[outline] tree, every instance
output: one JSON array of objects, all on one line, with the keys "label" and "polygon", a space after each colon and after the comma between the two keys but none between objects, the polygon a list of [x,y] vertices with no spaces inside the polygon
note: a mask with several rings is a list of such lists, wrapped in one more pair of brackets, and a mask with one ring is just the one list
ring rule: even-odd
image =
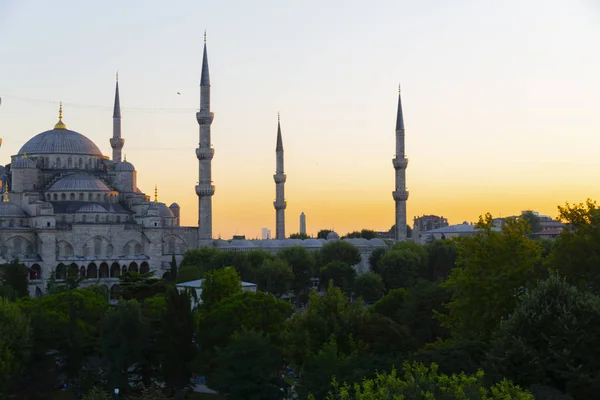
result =
[{"label": "tree", "polygon": [[195,324],[189,295],[185,291],[181,292],[174,288],[169,288],[166,293],[166,309],[162,316],[161,356],[161,366],[162,374],[166,387],[175,394],[177,399],[181,399],[183,390],[189,386],[192,375],[191,365],[197,355],[197,347],[194,342]]},{"label": "tree", "polygon": [[567,203],[564,207],[559,207],[560,219],[567,224],[568,229],[564,229],[555,242],[547,262],[548,265],[556,269],[571,283],[600,294],[600,256],[600,209],[596,202],[588,199],[586,204],[577,204],[572,206]]},{"label": "tree", "polygon": [[317,239],[327,239],[328,234],[332,232],[332,230],[325,229],[321,229],[317,234]]},{"label": "tree", "polygon": [[162,318],[167,309],[166,297],[162,296],[156,296],[145,299],[142,303],[142,319],[146,329],[145,341],[143,345],[141,358],[136,367],[136,373],[141,379],[143,385],[150,387],[155,382],[161,379],[160,372],[160,362],[162,357],[160,345],[163,333]]},{"label": "tree", "polygon": [[143,318],[140,304],[136,300],[120,301],[115,308],[109,310],[102,321],[102,334],[101,338],[104,358],[107,364],[110,387],[118,387],[125,393],[129,387],[130,378],[129,369],[141,361],[148,331],[147,327]]},{"label": "tree", "polygon": [[358,264],[361,260],[360,252],[358,248],[350,243],[342,240],[335,240],[337,241],[330,242],[323,245],[320,252],[320,264],[323,266],[333,261],[339,261],[348,265],[351,266]]},{"label": "tree", "polygon": [[457,249],[456,242],[451,240],[436,240],[424,246],[428,254],[427,259],[427,267],[421,275],[425,279],[432,281],[442,280],[447,278],[450,274],[451,270],[455,267],[457,256]]},{"label": "tree", "polygon": [[369,303],[380,299],[382,295],[385,288],[382,280],[381,276],[371,271],[367,271],[356,276],[354,283],[354,293],[358,296],[363,298],[365,302]]},{"label": "tree", "polygon": [[419,262],[419,270],[425,270],[428,260],[428,253],[426,249],[422,244],[416,243],[412,241],[405,241],[403,242],[398,242],[393,245],[392,250],[407,250],[412,252],[418,256]]},{"label": "tree", "polygon": [[272,294],[278,298],[289,292],[292,286],[294,278],[294,275],[291,268],[282,259],[275,259],[273,260],[265,260],[257,272],[257,279],[258,289]]},{"label": "tree", "polygon": [[409,249],[398,249],[387,252],[379,261],[379,270],[385,286],[387,290],[396,289],[402,287],[407,288],[414,284],[418,278],[422,261],[418,254]]},{"label": "tree", "polygon": [[191,249],[186,251],[182,260],[179,267],[190,267],[190,266],[199,268],[203,273],[209,270],[214,269],[214,259],[222,252],[217,249],[210,247],[204,247],[199,249]]},{"label": "tree", "polygon": [[10,263],[0,265],[0,276],[2,285],[6,285],[12,289],[4,293],[11,293],[14,301],[16,298],[29,297],[29,286],[28,271],[25,265],[19,263],[17,259]]},{"label": "tree", "polygon": [[492,363],[500,373],[525,386],[535,384],[549,386],[571,394],[575,398],[594,398],[600,390],[600,350],[597,345],[600,341],[600,297],[570,285],[563,278],[556,274],[551,274],[549,278],[538,283],[536,288],[523,294],[521,302],[511,314],[500,325],[494,335],[493,346],[490,357]]},{"label": "tree", "polygon": [[279,388],[281,383],[278,377],[278,368],[281,363],[281,355],[268,336],[261,332],[242,328],[242,330],[234,333],[229,344],[218,352],[218,367],[213,376],[214,387],[221,393],[226,394],[233,400],[258,400],[281,399]]},{"label": "tree", "polygon": [[30,353],[30,328],[28,319],[16,304],[10,303],[7,299],[0,298],[0,393],[7,397],[11,392],[10,387],[20,375],[28,360]]},{"label": "tree", "polygon": [[291,239],[300,239],[302,240],[307,239],[310,237],[305,233],[293,233],[289,235],[290,240]]},{"label": "tree", "polygon": [[209,271],[206,274],[201,286],[202,290],[201,296],[203,308],[208,310],[221,300],[240,292],[242,287],[240,278],[236,270],[232,267],[227,267],[222,269]]},{"label": "tree", "polygon": [[175,256],[176,255],[172,254],[172,260],[171,260],[169,276],[171,282],[177,282],[178,270],[177,264],[176,261]]},{"label": "tree", "polygon": [[288,264],[292,269],[294,279],[292,288],[296,297],[302,297],[303,302],[308,292],[311,282],[311,277],[314,276],[315,260],[313,255],[305,248],[301,246],[293,246],[291,247],[285,248],[278,252],[277,256]]},{"label": "tree", "polygon": [[337,381],[333,381],[334,390],[327,395],[327,400],[385,400],[406,399],[491,400],[509,399],[520,400],[534,400],[533,396],[528,392],[506,380],[500,382],[488,388],[485,384],[483,371],[479,371],[474,375],[461,374],[449,376],[438,373],[438,368],[436,364],[432,364],[428,367],[420,363],[409,364],[404,362],[401,374],[394,369],[387,373],[377,373],[374,379],[367,379],[353,385],[345,384],[339,385]]},{"label": "tree", "polygon": [[487,341],[502,318],[506,318],[514,309],[522,293],[534,284],[539,273],[536,269],[541,259],[541,248],[537,242],[525,236],[527,229],[526,222],[508,218],[500,233],[492,230],[492,218],[489,213],[477,223],[477,232],[471,237],[462,237],[457,242],[458,249],[457,268],[453,269],[450,276],[442,285],[451,292],[451,300],[446,305],[449,312],[448,316],[439,315],[443,325],[451,329],[452,333],[462,338],[479,338]]},{"label": "tree", "polygon": [[321,281],[325,286],[329,286],[329,282],[332,282],[334,286],[341,288],[345,293],[349,293],[352,291],[354,284],[354,280],[356,276],[356,271],[352,267],[345,263],[340,261],[332,261],[321,268]]},{"label": "tree", "polygon": [[521,216],[521,220],[522,219],[527,222],[529,229],[529,230],[532,234],[541,231],[542,229],[540,217],[535,213],[533,211],[527,210],[529,211],[524,211]]},{"label": "tree", "polygon": [[111,400],[110,395],[105,391],[101,388],[97,387],[94,387],[83,396],[82,400]]},{"label": "tree", "polygon": [[167,283],[162,279],[154,277],[154,271],[142,274],[131,271],[132,272],[127,272],[119,276],[119,283],[118,287],[113,289],[114,295],[125,300],[130,300],[135,299],[139,301],[143,301],[147,298],[166,293]]},{"label": "tree", "polygon": [[184,267],[181,267],[178,271],[176,283],[188,282],[201,279],[202,277],[202,271],[198,267],[192,266],[188,266]]},{"label": "tree", "polygon": [[380,273],[379,267],[379,263],[382,257],[389,251],[387,248],[383,247],[377,247],[372,251],[370,256],[369,259],[369,263],[372,271],[376,273]]}]

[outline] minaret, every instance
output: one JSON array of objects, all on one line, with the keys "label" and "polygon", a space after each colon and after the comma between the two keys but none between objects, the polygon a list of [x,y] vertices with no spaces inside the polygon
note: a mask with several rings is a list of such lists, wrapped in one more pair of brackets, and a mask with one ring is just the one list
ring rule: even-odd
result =
[{"label": "minaret", "polygon": [[199,125],[199,146],[196,150],[196,154],[199,161],[199,181],[195,188],[199,201],[198,219],[199,239],[198,247],[210,246],[212,238],[212,197],[215,191],[215,186],[212,185],[211,170],[211,162],[214,155],[214,150],[211,145],[211,125],[215,116],[210,110],[210,88],[209,69],[207,56],[206,37],[205,32],[200,88],[200,109],[196,116],[197,121]]},{"label": "minaret", "polygon": [[113,119],[113,136],[110,140],[110,144],[113,150],[112,153],[112,159],[114,163],[121,162],[121,152],[124,145],[124,139],[121,138],[121,119],[120,104],[119,95],[118,76],[118,72],[116,75],[116,85],[114,106]]},{"label": "minaret", "polygon": [[304,213],[305,212],[301,212],[300,219],[300,224],[299,233],[303,235],[306,235],[306,217]]},{"label": "minaret", "polygon": [[392,194],[395,201],[395,241],[405,241],[407,232],[406,213],[406,203],[409,194],[406,188],[406,170],[408,162],[405,153],[405,134],[403,117],[400,90],[399,86],[398,105],[396,127],[396,151],[395,158],[392,160],[395,171],[395,190]]},{"label": "minaret", "polygon": [[286,176],[284,173],[284,154],[281,131],[279,113],[278,115],[277,137],[276,150],[276,172],[274,176],[274,180],[276,184],[276,199],[274,202],[274,207],[276,211],[276,239],[285,239],[285,210],[287,205],[285,199],[285,193],[284,188],[286,180]]}]

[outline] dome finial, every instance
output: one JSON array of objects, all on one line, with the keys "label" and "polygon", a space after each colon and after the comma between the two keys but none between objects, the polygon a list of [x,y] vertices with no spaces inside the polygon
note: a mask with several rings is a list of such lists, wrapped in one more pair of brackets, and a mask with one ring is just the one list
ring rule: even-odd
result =
[{"label": "dome finial", "polygon": [[119,75],[118,71],[116,71],[116,80],[118,83],[118,79]]},{"label": "dome finial", "polygon": [[124,162],[127,162],[126,152],[124,155]]},{"label": "dome finial", "polygon": [[157,203],[158,201],[158,194],[157,185],[155,185],[155,189],[154,198],[155,196],[154,202]]},{"label": "dome finial", "polygon": [[24,158],[26,159],[27,158],[27,154],[28,153],[24,152],[23,157]]},{"label": "dome finial", "polygon": [[4,197],[3,202],[9,202],[9,197],[8,182],[6,181],[4,181],[5,187]]},{"label": "dome finial", "polygon": [[62,116],[63,112],[62,107],[62,102],[60,102],[59,111],[59,120],[54,127],[54,129],[61,129],[65,130],[67,129],[65,124],[62,121]]},{"label": "dome finial", "polygon": [[207,38],[206,33],[206,29],[204,32],[204,42],[206,45]]}]

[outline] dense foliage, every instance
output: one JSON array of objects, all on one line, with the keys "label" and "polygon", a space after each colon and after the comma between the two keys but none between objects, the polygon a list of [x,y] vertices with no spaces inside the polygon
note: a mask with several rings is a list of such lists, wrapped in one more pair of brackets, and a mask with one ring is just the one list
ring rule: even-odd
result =
[{"label": "dense foliage", "polygon": [[[59,388],[71,399],[111,399],[115,387],[120,388],[119,398],[152,400],[183,399],[200,381],[230,399],[368,400],[409,399],[591,399],[600,394],[600,268],[600,210],[593,201],[581,204],[559,207],[560,218],[568,225],[556,241],[538,240],[533,232],[540,228],[539,218],[533,213],[505,221],[501,229],[494,227],[490,214],[481,218],[472,236],[434,241],[423,246],[409,241],[375,249],[370,256],[371,271],[362,271],[362,253],[348,241],[335,239],[314,252],[298,246],[285,248],[275,255],[260,250],[229,252],[206,248],[188,251],[178,266],[173,256],[164,278],[132,272],[123,274],[112,288],[97,285],[65,267],[61,274],[53,274],[42,297],[29,298],[29,271],[19,260],[0,266],[0,399],[52,399]],[[179,288],[175,283],[203,279],[199,291]],[[348,237],[374,238],[374,231],[349,232]],[[254,282],[259,288],[254,292],[241,282]]]}]

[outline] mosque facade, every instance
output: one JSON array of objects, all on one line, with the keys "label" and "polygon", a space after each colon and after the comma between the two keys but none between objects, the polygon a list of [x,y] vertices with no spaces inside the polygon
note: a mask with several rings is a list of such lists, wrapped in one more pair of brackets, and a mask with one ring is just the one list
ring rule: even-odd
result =
[{"label": "mosque facade", "polygon": [[[210,109],[210,84],[207,53],[205,40],[200,87],[200,109],[196,116],[199,126],[199,146],[196,150],[199,167],[199,184],[195,187],[198,198],[198,227],[180,227],[180,207],[175,203],[168,206],[158,201],[156,189],[153,197],[137,188],[137,172],[133,164],[122,158],[124,143],[121,130],[121,113],[118,80],[116,85],[113,118],[113,134],[109,140],[112,150],[112,158],[105,156],[93,142],[81,133],[68,129],[63,121],[62,104],[59,111],[59,120],[53,128],[37,135],[28,140],[5,167],[0,167],[1,192],[0,199],[0,264],[17,260],[27,266],[30,272],[30,294],[37,297],[44,292],[52,273],[58,282],[71,274],[87,278],[83,284],[101,284],[110,289],[119,282],[119,276],[128,271],[144,273],[151,272],[160,277],[169,270],[172,256],[179,262],[187,250],[209,246],[225,251],[247,252],[258,249],[273,253],[290,246],[302,246],[311,251],[317,250],[330,241],[341,240],[334,231],[325,239],[285,239],[285,177],[283,163],[283,145],[281,129],[278,118],[276,145],[276,199],[274,203],[276,214],[276,239],[260,240],[214,240],[212,234],[212,200],[215,190],[211,177],[211,165],[215,152],[211,142],[211,126],[214,116]],[[397,145],[397,156],[393,163],[398,175],[395,193],[397,227],[405,219],[405,196],[397,193],[404,193],[404,126],[401,120],[397,122],[396,139],[403,142]],[[354,267],[361,272],[369,269],[368,257],[375,248],[389,246],[382,239],[343,239],[358,247],[363,261]],[[398,118],[403,118],[399,100]]]}]

